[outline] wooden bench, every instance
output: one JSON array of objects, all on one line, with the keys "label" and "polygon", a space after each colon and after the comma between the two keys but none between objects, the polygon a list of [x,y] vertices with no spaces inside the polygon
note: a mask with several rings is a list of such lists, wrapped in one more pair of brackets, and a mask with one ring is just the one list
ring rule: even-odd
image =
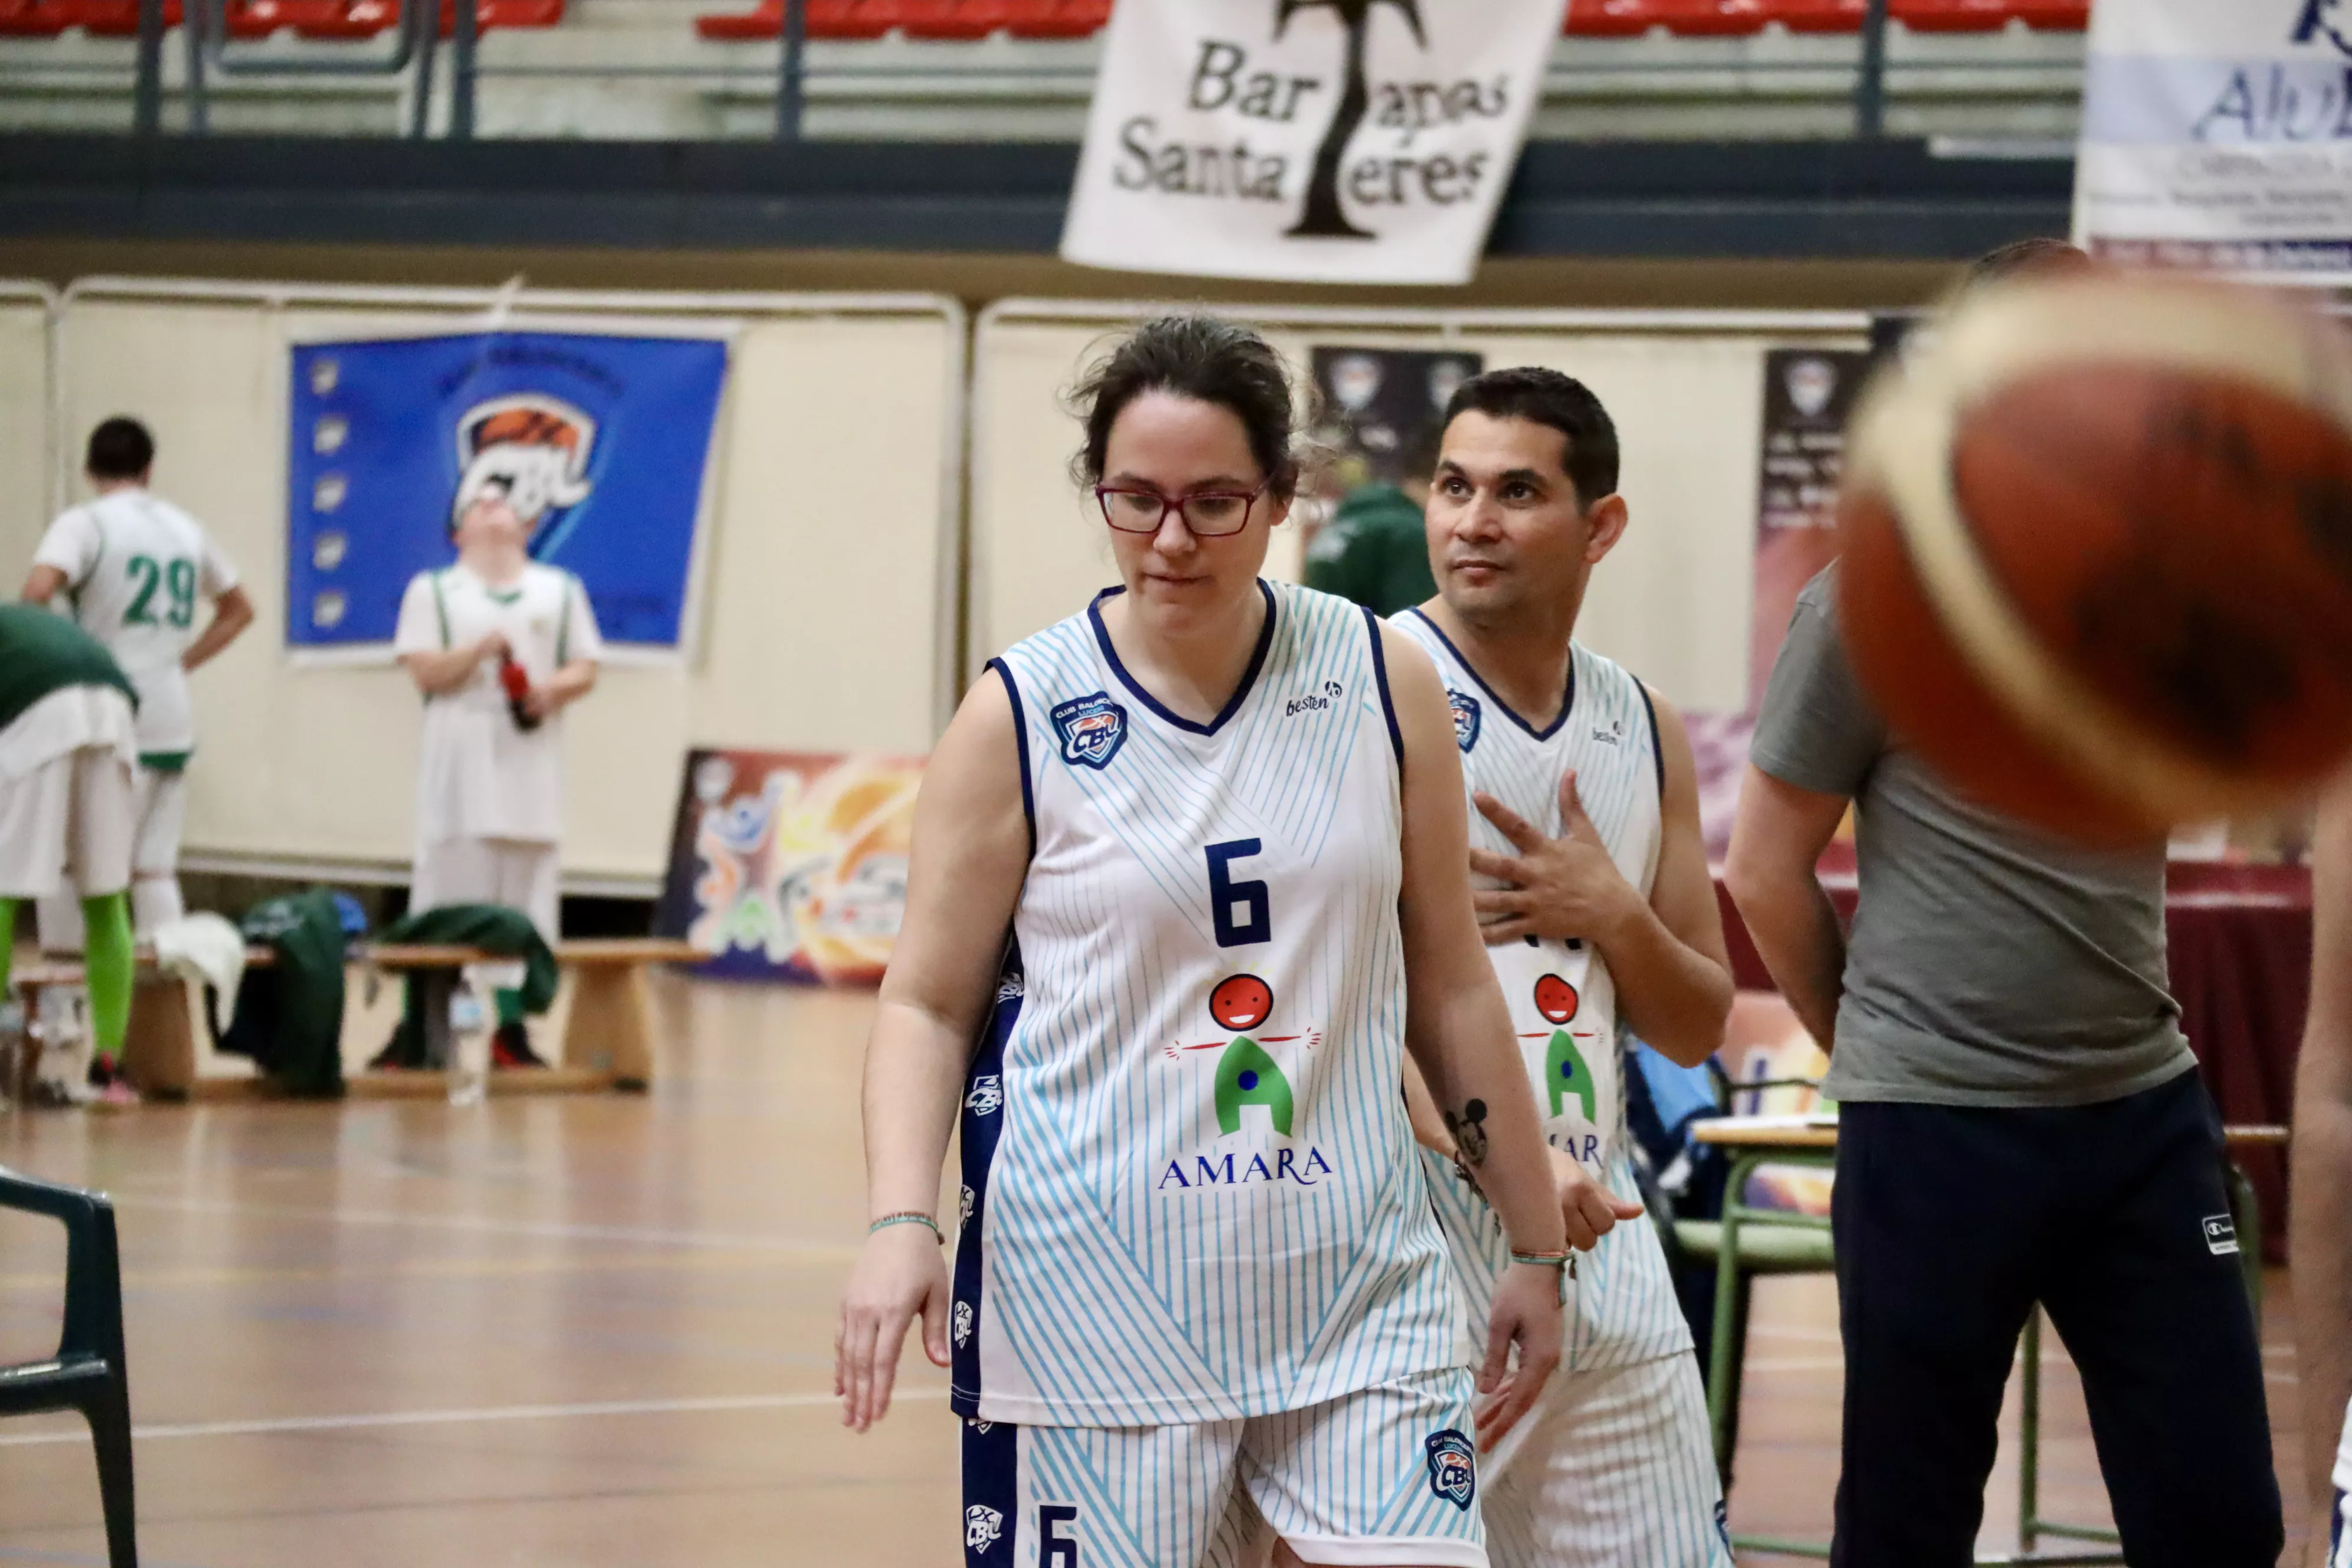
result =
[{"label": "wooden bench", "polygon": [[[647,971],[653,964],[694,963],[708,956],[683,941],[655,938],[566,940],[554,948],[558,965],[574,979],[570,1014],[553,1064],[547,1068],[492,1072],[488,1086],[492,1094],[643,1091],[650,1086],[655,1027]],[[142,949],[123,1058],[127,1075],[144,1095],[163,1100],[252,1098],[270,1092],[262,1078],[198,1076],[198,1052],[184,985],[178,977],[155,968],[152,952]],[[447,1002],[465,966],[516,961],[470,946],[378,944],[353,946],[350,961],[384,973],[415,977],[422,986],[430,1060],[446,1061]],[[358,1073],[348,1078],[348,1092],[361,1098],[432,1098],[446,1094],[446,1074],[429,1069]],[[11,976],[10,986],[26,994],[44,985],[82,984],[84,968],[78,959],[45,958],[20,965]],[[249,966],[274,963],[273,951],[257,946],[248,951]]]}]

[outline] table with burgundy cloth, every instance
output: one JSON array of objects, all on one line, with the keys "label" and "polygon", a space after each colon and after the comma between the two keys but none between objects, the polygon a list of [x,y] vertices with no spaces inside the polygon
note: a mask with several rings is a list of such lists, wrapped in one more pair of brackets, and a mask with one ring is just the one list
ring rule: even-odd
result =
[{"label": "table with burgundy cloth", "polygon": [[[2291,1122],[2294,1065],[2308,1000],[2312,935],[2310,878],[2305,868],[2177,862],[2168,878],[2167,922],[2172,992],[2181,1007],[2181,1022],[2225,1124],[2284,1124]],[[2284,1262],[2286,1233],[2286,1156],[2283,1150],[2246,1150],[2239,1156],[2263,1207],[2267,1260]],[[1717,881],[1736,984],[1744,988],[1770,989],[1772,983],[1729,897]],[[1851,919],[1857,898],[1852,874],[1824,868],[1824,882],[1842,919]]]}]

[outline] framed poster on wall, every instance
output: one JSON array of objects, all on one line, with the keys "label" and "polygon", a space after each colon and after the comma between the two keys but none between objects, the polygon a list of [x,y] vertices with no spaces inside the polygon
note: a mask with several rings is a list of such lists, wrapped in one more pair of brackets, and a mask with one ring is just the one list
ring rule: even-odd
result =
[{"label": "framed poster on wall", "polygon": [[879,983],[903,918],[914,803],[923,767],[919,758],[697,749],[687,759],[656,926],[656,934],[686,940],[708,955],[700,973],[738,978],[868,985]]},{"label": "framed poster on wall", "polygon": [[530,556],[579,577],[614,654],[674,655],[687,642],[712,441],[728,364],[725,335],[642,335],[510,330],[296,342],[289,348],[287,646],[299,653],[375,652],[390,642],[402,594],[412,575],[453,561],[452,529],[467,506],[486,492],[504,495],[529,528]]}]

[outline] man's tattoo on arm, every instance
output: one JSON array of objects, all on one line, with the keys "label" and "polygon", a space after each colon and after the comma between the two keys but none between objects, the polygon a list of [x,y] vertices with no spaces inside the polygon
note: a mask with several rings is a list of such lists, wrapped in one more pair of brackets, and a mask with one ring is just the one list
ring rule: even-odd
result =
[{"label": "man's tattoo on arm", "polygon": [[1468,1168],[1481,1167],[1486,1158],[1488,1144],[1483,1123],[1488,1111],[1483,1100],[1471,1099],[1458,1114],[1451,1110],[1444,1111],[1444,1121],[1456,1146],[1458,1163]]}]

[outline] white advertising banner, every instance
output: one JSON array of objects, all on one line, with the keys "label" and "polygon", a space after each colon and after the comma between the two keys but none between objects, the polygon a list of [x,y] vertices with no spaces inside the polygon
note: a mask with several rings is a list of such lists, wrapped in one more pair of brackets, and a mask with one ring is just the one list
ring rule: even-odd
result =
[{"label": "white advertising banner", "polygon": [[2091,23],[2074,205],[2075,238],[2093,252],[2124,262],[2317,284],[2352,282],[2352,0],[2095,0]]},{"label": "white advertising banner", "polygon": [[1446,285],[1470,279],[1518,153],[1568,0],[1118,0],[1109,26],[1060,253],[1071,262],[1116,269],[1272,280]]}]

